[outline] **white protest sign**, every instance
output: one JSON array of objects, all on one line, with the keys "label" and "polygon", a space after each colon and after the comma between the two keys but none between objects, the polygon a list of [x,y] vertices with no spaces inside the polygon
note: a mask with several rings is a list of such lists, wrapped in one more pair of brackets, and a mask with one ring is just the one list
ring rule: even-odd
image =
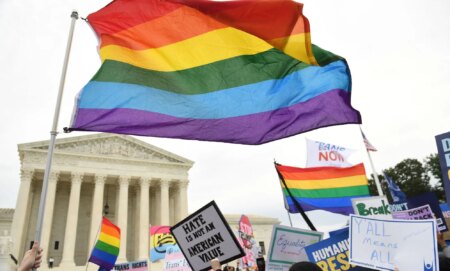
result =
[{"label": "white protest sign", "polygon": [[279,271],[288,270],[290,266],[294,263],[302,261],[308,261],[308,257],[304,249],[307,246],[318,242],[322,240],[323,234],[322,232],[311,231],[290,227],[278,225],[274,225],[272,232],[272,236],[266,263],[266,271]]},{"label": "white protest sign", "polygon": [[306,167],[321,167],[325,166],[346,167],[353,166],[347,160],[350,155],[355,152],[355,150],[336,145],[331,144],[314,140],[306,139],[307,143],[307,160]]},{"label": "white protest sign", "polygon": [[439,267],[436,234],[436,224],[435,220],[401,220],[379,219],[350,215],[350,263],[378,270],[394,270],[396,266],[399,270],[418,271],[438,271]]},{"label": "white protest sign", "polygon": [[237,240],[216,204],[212,201],[171,228],[171,231],[189,264],[194,271],[210,270],[210,261],[216,257],[223,264],[241,257],[245,255]]},{"label": "white protest sign", "polygon": [[178,245],[175,245],[168,248],[165,253],[164,264],[163,270],[166,271],[191,271],[191,269],[188,263],[180,249]]},{"label": "white protest sign", "polygon": [[396,219],[418,220],[429,219],[434,219],[433,213],[431,208],[429,204],[426,204],[426,205],[411,209],[403,211],[393,212],[392,216]]},{"label": "white protest sign", "polygon": [[124,270],[131,271],[148,271],[148,265],[147,260],[143,260],[141,261],[128,262],[126,263],[115,264],[113,269],[111,270],[114,271],[120,271]]},{"label": "white protest sign", "polygon": [[391,213],[390,206],[386,197],[387,196],[376,196],[374,197],[352,198],[352,204],[355,214],[368,217],[372,217],[388,219],[392,219],[392,215]]}]

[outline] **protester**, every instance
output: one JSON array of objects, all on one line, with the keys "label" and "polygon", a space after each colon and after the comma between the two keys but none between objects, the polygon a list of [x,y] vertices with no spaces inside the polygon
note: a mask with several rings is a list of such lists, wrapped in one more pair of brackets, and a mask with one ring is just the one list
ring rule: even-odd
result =
[{"label": "protester", "polygon": [[18,271],[31,271],[33,268],[36,269],[40,267],[42,260],[42,253],[43,249],[39,247],[39,242],[35,241],[31,249],[26,252],[17,270]]},{"label": "protester", "polygon": [[443,250],[439,252],[439,256],[441,257],[450,258],[450,246],[449,248],[444,238],[444,236],[442,233],[438,232],[437,234],[437,238],[438,244],[440,248]]},{"label": "protester", "polygon": [[315,263],[303,261],[304,262],[298,262],[290,266],[289,271],[322,271],[322,269],[317,265]]},{"label": "protester", "polygon": [[215,271],[222,271],[221,266],[221,264],[219,260],[217,259],[219,258],[216,258],[212,259],[210,263],[211,265],[211,269]]}]

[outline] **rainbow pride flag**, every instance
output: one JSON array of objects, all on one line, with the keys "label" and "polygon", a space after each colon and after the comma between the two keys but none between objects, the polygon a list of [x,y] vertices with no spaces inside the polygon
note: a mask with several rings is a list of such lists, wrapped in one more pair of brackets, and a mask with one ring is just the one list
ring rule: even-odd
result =
[{"label": "rainbow pride flag", "polygon": [[71,125],[67,130],[93,131],[246,144],[260,144],[326,126],[351,123],[361,123],[360,113],[351,107],[351,78],[346,60],[311,44],[308,19],[302,15],[302,4],[287,0],[273,1],[236,1],[116,0],[100,10],[88,16],[88,20],[101,42],[99,50],[102,61],[100,69],[78,95]]},{"label": "rainbow pride flag", "polygon": [[323,167],[301,168],[280,165],[276,164],[276,169],[279,174],[287,208],[290,213],[297,213],[303,211],[298,209],[294,201],[296,201],[304,211],[307,211],[320,209],[336,213],[347,215],[353,212],[351,199],[353,198],[369,196],[368,182],[363,163],[350,167],[343,168],[339,167]]},{"label": "rainbow pride flag", "polygon": [[115,225],[103,216],[100,234],[96,244],[88,261],[99,265],[100,270],[113,270],[114,266],[119,253],[120,245],[120,228]]}]

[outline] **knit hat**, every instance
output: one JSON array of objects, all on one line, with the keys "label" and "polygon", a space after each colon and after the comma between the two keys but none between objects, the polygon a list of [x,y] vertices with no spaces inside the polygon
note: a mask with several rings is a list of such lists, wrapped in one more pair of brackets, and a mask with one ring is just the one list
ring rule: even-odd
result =
[{"label": "knit hat", "polygon": [[322,271],[322,269],[314,263],[310,262],[300,262],[293,264],[289,269],[289,271]]}]

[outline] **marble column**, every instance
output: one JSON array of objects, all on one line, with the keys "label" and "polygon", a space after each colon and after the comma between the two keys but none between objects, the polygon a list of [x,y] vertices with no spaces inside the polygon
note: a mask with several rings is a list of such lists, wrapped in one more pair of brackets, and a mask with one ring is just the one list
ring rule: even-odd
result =
[{"label": "marble column", "polygon": [[92,203],[91,216],[91,220],[89,240],[88,249],[89,252],[87,256],[89,259],[90,255],[90,252],[95,244],[96,238],[97,238],[97,234],[100,230],[101,223],[103,211],[103,201],[105,184],[107,177],[106,175],[100,175],[95,175],[94,179],[95,183]]},{"label": "marble column", "polygon": [[45,204],[43,221],[41,237],[41,246],[43,249],[42,257],[43,261],[43,266],[46,266],[48,257],[48,252],[50,249],[50,236],[52,227],[54,208],[56,190],[59,177],[59,172],[51,172],[48,179],[47,196]]},{"label": "marble column", "polygon": [[79,208],[80,198],[80,193],[83,176],[81,173],[73,173],[71,181],[71,188],[69,202],[66,224],[64,242],[63,252],[62,259],[60,265],[62,267],[66,267],[66,268],[75,266],[75,258],[74,260],[75,253],[75,247],[78,219]]},{"label": "marble column", "polygon": [[177,207],[178,205],[177,214],[177,222],[185,218],[188,214],[188,206],[187,193],[188,181],[179,181],[178,184],[178,196],[177,198],[178,202]]},{"label": "marble column", "polygon": [[121,230],[121,234],[120,249],[117,261],[118,263],[123,262],[127,262],[126,251],[127,253],[127,234],[128,212],[128,194],[130,178],[128,177],[120,176],[118,182],[119,180],[119,187],[118,208],[117,214],[118,222],[118,226]]},{"label": "marble column", "polygon": [[19,191],[18,195],[21,195],[17,199],[16,206],[12,223],[11,228],[11,234],[13,245],[13,250],[12,252],[13,256],[20,260],[24,253],[23,249],[26,239],[24,239],[26,230],[29,223],[26,222],[30,199],[30,193],[33,175],[34,171],[31,169],[21,169],[21,179]]},{"label": "marble column", "polygon": [[160,197],[161,207],[160,211],[161,223],[160,225],[169,225],[169,217],[170,219],[169,212],[169,181],[167,180],[161,180],[160,183]]},{"label": "marble column", "polygon": [[150,181],[149,179],[141,178],[140,183],[140,199],[139,230],[139,249],[138,256],[140,260],[148,258],[149,248],[149,207],[149,193]]}]

